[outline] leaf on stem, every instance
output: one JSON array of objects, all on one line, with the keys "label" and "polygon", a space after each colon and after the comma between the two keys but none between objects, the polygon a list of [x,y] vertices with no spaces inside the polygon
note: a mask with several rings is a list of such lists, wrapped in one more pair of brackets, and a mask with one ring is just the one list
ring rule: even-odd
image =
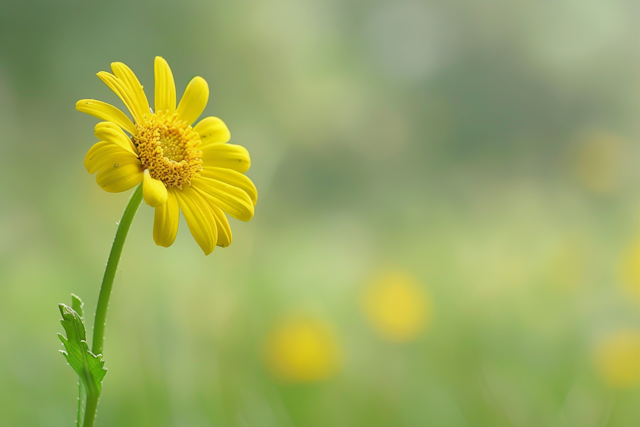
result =
[{"label": "leaf on stem", "polygon": [[83,305],[84,305],[81,299],[76,295],[72,293],[71,295],[72,299],[72,303],[71,307],[78,315],[82,320],[83,321],[84,314],[83,313]]},{"label": "leaf on stem", "polygon": [[72,294],[72,308],[65,304],[59,304],[59,308],[63,318],[61,322],[66,332],[66,338],[61,334],[58,335],[66,350],[60,350],[67,360],[70,365],[78,375],[88,395],[100,396],[102,381],[107,372],[104,366],[104,361],[101,355],[95,355],[90,351],[86,341],[86,332],[83,317],[82,302],[78,296]]}]

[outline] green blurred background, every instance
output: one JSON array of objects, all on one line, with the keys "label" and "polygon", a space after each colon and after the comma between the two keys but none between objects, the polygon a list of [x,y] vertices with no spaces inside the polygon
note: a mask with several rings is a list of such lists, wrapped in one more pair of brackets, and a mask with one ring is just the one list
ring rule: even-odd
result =
[{"label": "green blurred background", "polygon": [[115,195],[102,191],[82,165],[98,121],[73,109],[78,98],[96,98],[122,106],[95,74],[118,60],[130,65],[152,97],[154,55],[164,56],[173,69],[180,96],[190,78],[199,74],[209,82],[212,97],[204,115],[220,116],[231,129],[233,143],[244,145],[253,156],[249,175],[260,192],[255,218],[248,224],[233,220],[234,244],[205,258],[182,222],[176,243],[168,250],[154,245],[152,235],[153,210],[142,205],[124,250],[111,301],[104,356],[108,368],[97,426],[286,426],[633,426],[640,420],[640,172],[640,3],[620,1],[503,2],[349,1],[68,2],[2,0],[0,4],[0,426],[72,426],[75,418],[76,376],[60,354],[58,302],[69,302],[71,291],[83,297],[90,324],[108,251],[129,192]]}]

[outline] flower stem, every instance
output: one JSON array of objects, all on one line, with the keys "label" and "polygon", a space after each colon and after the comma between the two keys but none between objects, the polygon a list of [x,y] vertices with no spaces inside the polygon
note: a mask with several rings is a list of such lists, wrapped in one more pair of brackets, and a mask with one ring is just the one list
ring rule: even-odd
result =
[{"label": "flower stem", "polygon": [[[104,339],[107,311],[110,297],[115,275],[127,234],[130,228],[131,224],[143,197],[142,188],[142,183],[133,192],[125,209],[116,233],[106,267],[98,300],[94,322],[92,352],[96,355],[103,354]],[[93,427],[95,420],[99,397],[99,392],[92,392],[88,391],[84,423],[84,427]]]},{"label": "flower stem", "polygon": [[79,393],[78,391],[78,405],[77,414],[76,427],[81,427],[82,419],[82,410],[83,410],[82,406],[84,399],[83,387],[82,382],[80,379],[78,382]]},{"label": "flower stem", "polygon": [[95,422],[97,412],[97,408],[99,399],[99,395],[95,394],[96,395],[91,395],[87,397],[86,410],[85,412],[84,427],[93,427]]}]

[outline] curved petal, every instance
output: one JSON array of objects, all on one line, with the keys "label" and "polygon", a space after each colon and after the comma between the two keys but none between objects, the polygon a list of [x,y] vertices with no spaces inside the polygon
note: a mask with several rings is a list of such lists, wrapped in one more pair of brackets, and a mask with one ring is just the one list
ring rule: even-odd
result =
[{"label": "curved petal", "polygon": [[217,206],[212,198],[208,197],[204,197],[205,202],[207,203],[212,212],[215,219],[217,228],[218,234],[216,245],[222,247],[227,247],[231,244],[232,238],[232,234],[230,226],[227,218],[223,211]]},{"label": "curved petal", "polygon": [[211,168],[205,168],[199,172],[201,176],[221,181],[229,185],[239,188],[248,194],[252,201],[254,206],[257,204],[258,194],[256,187],[250,179],[245,175],[231,169],[210,167]]},{"label": "curved petal", "polygon": [[155,88],[155,112],[165,111],[168,115],[175,111],[176,101],[176,90],[172,72],[167,62],[164,58],[157,56],[154,62]]},{"label": "curved petal", "polygon": [[124,132],[120,126],[112,122],[100,122],[95,127],[94,133],[97,138],[103,141],[107,141],[117,145],[123,149],[130,152],[135,155],[137,151],[131,140]]},{"label": "curved petal", "polygon": [[101,101],[90,99],[84,99],[79,101],[75,104],[77,110],[91,115],[105,121],[112,122],[124,129],[133,135],[137,135],[137,129],[131,120],[119,109],[111,105]]},{"label": "curved petal", "polygon": [[214,204],[210,203],[209,206],[211,208],[216,221],[218,232],[217,246],[226,247],[230,246],[232,239],[232,234],[230,226],[227,218],[223,211]]},{"label": "curved petal", "polygon": [[246,172],[249,168],[251,163],[248,151],[243,146],[228,144],[210,144],[201,148],[202,152],[203,167],[215,167],[226,168],[241,172]]},{"label": "curved petal", "polygon": [[106,165],[99,171],[96,177],[97,182],[105,191],[112,192],[121,192],[129,189],[140,183],[143,177],[142,166],[137,158],[135,163],[121,165],[121,164]]},{"label": "curved petal", "polygon": [[194,128],[194,129],[200,136],[202,146],[215,143],[227,143],[230,139],[230,131],[224,122],[219,118],[211,116],[200,121]]},{"label": "curved petal", "polygon": [[248,221],[254,216],[254,206],[249,196],[241,189],[226,184],[220,181],[204,177],[200,177],[193,180],[193,186],[196,190],[234,218],[244,221]]},{"label": "curved petal", "polygon": [[206,255],[210,253],[214,250],[217,240],[217,228],[215,223],[215,219],[211,210],[200,194],[195,191],[189,186],[185,186],[182,190],[173,190],[177,197],[179,206],[183,213],[191,233],[198,244]]},{"label": "curved petal", "polygon": [[145,114],[150,113],[150,108],[149,103],[145,94],[143,88],[138,79],[130,68],[122,62],[115,62],[111,64],[111,68],[114,75],[123,82],[128,89],[132,96],[134,101]]},{"label": "curved petal", "polygon": [[169,189],[166,203],[161,206],[156,207],[155,211],[153,233],[153,237],[156,244],[163,247],[168,247],[172,245],[175,240],[177,234],[179,222],[179,208],[177,199],[173,189]]},{"label": "curved petal", "polygon": [[92,174],[108,164],[113,164],[124,165],[139,162],[136,156],[129,151],[123,149],[120,146],[108,141],[100,141],[92,146],[85,157],[84,165],[89,173]]},{"label": "curved petal", "polygon": [[147,109],[146,113],[137,102],[136,98],[134,96],[123,82],[115,76],[107,72],[102,71],[97,73],[98,77],[113,91],[117,94],[131,113],[136,123],[144,123],[144,114],[149,112]]},{"label": "curved petal", "polygon": [[166,203],[168,196],[167,189],[162,181],[152,178],[148,169],[144,169],[143,186],[143,196],[145,201],[149,206],[158,207]]},{"label": "curved petal", "polygon": [[208,101],[209,93],[208,83],[201,77],[197,76],[192,79],[189,83],[177,108],[177,112],[179,119],[185,121],[190,126],[202,113]]}]

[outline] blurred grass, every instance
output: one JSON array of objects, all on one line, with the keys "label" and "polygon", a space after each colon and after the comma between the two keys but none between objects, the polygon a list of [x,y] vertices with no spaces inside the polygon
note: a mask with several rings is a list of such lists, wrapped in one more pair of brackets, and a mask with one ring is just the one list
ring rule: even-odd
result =
[{"label": "blurred grass", "polygon": [[[171,249],[156,248],[151,237],[152,210],[141,208],[126,245],[111,304],[105,354],[108,369],[98,424],[124,426],[423,426],[630,426],[640,417],[636,349],[614,338],[640,327],[636,247],[640,238],[639,160],[640,66],[636,4],[622,1],[508,2],[315,2],[298,0],[221,2],[9,2],[0,3],[0,239],[0,424],[10,426],[68,426],[74,421],[75,377],[59,354],[57,303],[79,293],[91,314],[111,239],[129,194],[109,195],[98,188],[81,163],[92,142],[95,121],[73,110],[76,99],[94,98],[116,103],[116,98],[94,75],[115,60],[128,63],[148,90],[153,85],[152,58],[161,54],[172,66],[180,95],[192,75],[201,75],[209,82],[212,96],[205,114],[219,116],[230,126],[233,142],[247,146],[254,162],[249,174],[261,192],[256,215],[250,223],[233,223],[234,243],[204,258],[184,225]],[[298,313],[328,325],[341,355],[340,369],[316,382],[298,383],[276,378],[264,357],[269,337],[288,313]],[[410,275],[431,301],[431,321],[406,343],[387,342],[374,328],[359,302],[372,278],[390,269]]]}]

